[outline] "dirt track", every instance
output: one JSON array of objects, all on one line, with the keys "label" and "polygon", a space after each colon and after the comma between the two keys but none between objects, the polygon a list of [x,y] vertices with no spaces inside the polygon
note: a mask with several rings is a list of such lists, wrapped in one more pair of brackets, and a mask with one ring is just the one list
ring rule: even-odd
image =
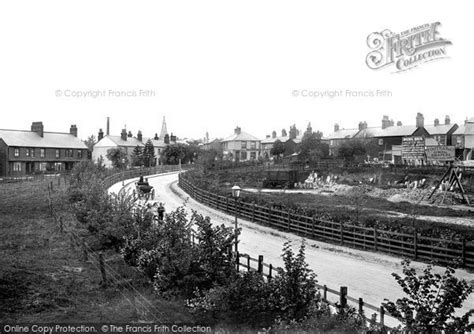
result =
[{"label": "dirt track", "polygon": [[[393,272],[401,272],[400,259],[387,255],[362,251],[311,240],[307,240],[307,261],[316,274],[320,284],[325,284],[330,288],[338,290],[340,286],[347,286],[349,295],[356,298],[362,297],[366,302],[377,306],[386,298],[393,300],[404,296],[391,274]],[[289,233],[282,232],[247,221],[239,218],[239,225],[242,229],[240,240],[239,250],[253,256],[264,255],[264,262],[279,266],[283,265],[280,256],[284,241],[292,240],[296,248],[300,244],[301,238]],[[149,179],[151,185],[155,186],[156,194],[156,201],[164,202],[167,211],[174,210],[185,202],[188,210],[194,209],[211,218],[213,223],[234,226],[234,217],[204,206],[192,199],[177,186],[178,173],[170,173],[165,175],[157,176]],[[458,270],[456,275],[474,284],[474,274],[463,270]],[[474,307],[474,294],[464,304],[463,313]],[[423,268],[425,264],[418,262],[412,262],[417,269]],[[121,188],[119,184],[110,189],[115,191]],[[434,267],[437,272],[443,271],[442,267]],[[385,321],[389,325],[394,323],[389,318]]]}]

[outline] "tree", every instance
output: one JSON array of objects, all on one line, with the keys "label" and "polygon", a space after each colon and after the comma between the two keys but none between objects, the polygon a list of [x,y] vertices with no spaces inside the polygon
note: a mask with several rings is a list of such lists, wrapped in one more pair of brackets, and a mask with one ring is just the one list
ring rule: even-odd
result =
[{"label": "tree", "polygon": [[274,143],[272,149],[270,150],[270,154],[278,158],[279,157],[285,152],[285,144],[281,141],[277,139]]},{"label": "tree", "polygon": [[128,159],[126,151],[122,148],[118,147],[114,148],[112,148],[107,150],[107,152],[106,156],[108,160],[112,162],[113,167],[121,169],[121,168],[125,168],[128,163]]},{"label": "tree", "polygon": [[329,154],[329,147],[326,143],[322,142],[322,133],[318,131],[316,132],[306,132],[302,139],[300,150],[300,159],[311,162],[316,161],[321,158],[327,157]]},{"label": "tree", "polygon": [[168,164],[178,164],[181,159],[181,163],[187,163],[193,161],[198,155],[194,156],[194,153],[197,152],[197,148],[191,147],[190,145],[186,145],[179,143],[169,145],[163,150],[162,154],[164,161]]},{"label": "tree", "polygon": [[363,142],[359,140],[349,140],[345,141],[339,146],[338,151],[338,156],[345,159],[347,161],[352,161],[358,159],[365,158],[366,154],[366,149]]},{"label": "tree", "polygon": [[88,148],[91,153],[93,150],[94,145],[98,142],[97,141],[94,135],[90,135],[84,142],[85,144]]},{"label": "tree", "polygon": [[131,156],[131,162],[133,166],[141,166],[144,164],[143,160],[143,149],[141,146],[137,145],[133,150]]},{"label": "tree", "polygon": [[143,155],[142,153],[143,158],[143,162],[145,167],[151,167],[155,165],[156,163],[156,158],[154,150],[153,142],[149,139],[148,139],[143,150]]},{"label": "tree", "polygon": [[461,333],[468,332],[474,328],[474,324],[469,325],[469,317],[474,314],[474,310],[471,310],[464,315],[460,317],[455,316],[455,309],[460,308],[473,289],[467,281],[458,279],[454,275],[455,271],[452,267],[448,266],[443,274],[433,273],[433,269],[431,265],[427,266],[421,275],[417,275],[416,270],[410,266],[410,260],[402,260],[403,270],[403,277],[395,273],[391,274],[403,290],[409,296],[397,300],[395,303],[387,300],[384,305],[388,312],[403,324],[402,330],[407,332],[426,333],[439,333],[442,331],[448,333]]}]

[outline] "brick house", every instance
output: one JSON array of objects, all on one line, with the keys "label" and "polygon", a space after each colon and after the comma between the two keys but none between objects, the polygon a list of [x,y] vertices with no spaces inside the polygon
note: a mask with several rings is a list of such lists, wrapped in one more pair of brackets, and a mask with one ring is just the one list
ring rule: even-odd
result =
[{"label": "brick house", "polygon": [[465,121],[463,125],[459,125],[459,126],[455,131],[452,136],[452,143],[455,147],[455,154],[458,159],[465,160],[474,160],[474,157],[472,153],[474,149],[474,117]]},{"label": "brick house", "polygon": [[338,148],[341,144],[354,138],[355,136],[360,130],[359,128],[343,129],[340,128],[339,124],[336,123],[334,126],[334,131],[321,139],[329,145],[329,156],[333,156],[337,155]]},{"label": "brick house", "polygon": [[76,125],[71,125],[69,133],[49,132],[44,131],[44,127],[42,122],[33,122],[31,126],[31,130],[0,130],[0,176],[18,176],[37,173],[56,172],[71,170],[76,163],[89,159],[89,152],[87,147],[77,136],[77,129]]},{"label": "brick house", "polygon": [[222,142],[222,147],[225,158],[237,161],[257,160],[259,158],[260,146],[261,140],[254,136],[245,132],[241,131],[241,127],[236,127],[234,130],[234,134],[226,138]]}]

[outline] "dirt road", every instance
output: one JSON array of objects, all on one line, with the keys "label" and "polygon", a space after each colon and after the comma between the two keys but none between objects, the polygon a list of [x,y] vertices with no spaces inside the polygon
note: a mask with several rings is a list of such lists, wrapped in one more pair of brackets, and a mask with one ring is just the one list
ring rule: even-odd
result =
[{"label": "dirt road", "polygon": [[[362,251],[311,240],[307,240],[307,261],[317,275],[318,282],[336,290],[341,286],[348,286],[348,295],[357,298],[361,297],[368,303],[377,306],[386,298],[394,301],[398,298],[403,297],[403,293],[391,275],[392,272],[401,273],[401,259],[382,254]],[[299,247],[302,238],[292,234],[279,231],[244,220],[238,219],[241,230],[239,250],[252,256],[263,255],[265,262],[278,266],[283,265],[280,256],[283,244],[287,240],[293,241],[294,247]],[[210,217],[213,223],[234,226],[234,217],[208,207],[201,204],[192,199],[177,186],[178,173],[170,173],[165,175],[149,178],[150,184],[155,187],[156,195],[156,201],[164,202],[167,211],[174,210],[185,202],[188,210],[194,209],[205,215]],[[456,275],[474,284],[474,273],[469,273],[464,270],[458,270]],[[474,294],[464,304],[463,313],[474,307]],[[418,269],[425,267],[425,263],[413,262],[414,266]],[[442,272],[442,267],[435,267],[435,271]],[[386,322],[388,325],[393,324],[389,317]]]}]

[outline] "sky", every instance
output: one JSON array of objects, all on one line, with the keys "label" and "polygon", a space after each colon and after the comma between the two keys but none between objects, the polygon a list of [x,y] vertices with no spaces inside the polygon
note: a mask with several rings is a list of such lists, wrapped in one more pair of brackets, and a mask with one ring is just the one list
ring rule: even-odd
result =
[{"label": "sky", "polygon": [[[0,129],[29,129],[33,121],[43,121],[45,131],[68,132],[71,124],[77,124],[79,136],[84,139],[106,126],[106,117],[111,118],[111,134],[119,134],[123,127],[135,134],[140,129],[146,138],[160,132],[162,119],[166,117],[168,130],[181,138],[203,138],[208,131],[210,138],[230,136],[236,126],[260,138],[294,124],[303,131],[310,121],[313,128],[329,134],[336,122],[343,128],[355,128],[361,120],[371,126],[380,126],[383,114],[406,125],[414,124],[417,112],[424,113],[426,125],[438,118],[443,122],[446,114],[458,125],[474,115],[470,80],[474,77],[472,30],[470,26],[472,6],[468,1],[447,2],[435,1],[253,1],[196,0],[158,1],[47,1],[19,1],[0,2]],[[438,36],[451,42],[443,59],[424,63],[410,70],[397,72],[394,65],[374,71],[366,65],[366,57],[371,50],[366,43],[369,34],[387,29],[397,33],[439,21]]]}]

